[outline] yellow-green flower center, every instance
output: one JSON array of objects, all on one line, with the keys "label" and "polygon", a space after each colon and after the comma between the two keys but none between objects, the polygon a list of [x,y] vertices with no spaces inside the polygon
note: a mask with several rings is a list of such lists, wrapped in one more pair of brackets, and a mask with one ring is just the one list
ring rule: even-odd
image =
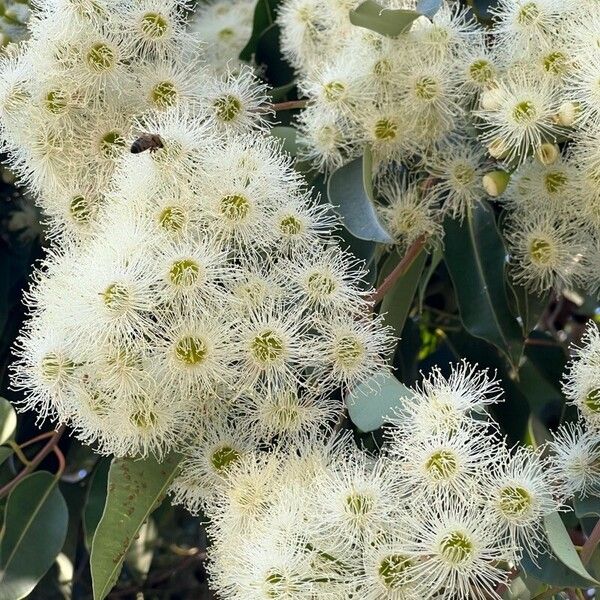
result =
[{"label": "yellow-green flower center", "polygon": [[434,100],[439,95],[440,87],[438,82],[433,78],[429,76],[424,76],[417,79],[414,86],[414,89],[416,97],[427,102]]},{"label": "yellow-green flower center", "polygon": [[554,251],[552,244],[547,240],[539,238],[534,238],[530,245],[530,255],[532,262],[545,266],[552,262]]},{"label": "yellow-green flower center", "polygon": [[549,172],[545,177],[545,187],[549,193],[555,193],[562,189],[568,181],[568,177],[563,173],[559,171]]},{"label": "yellow-green flower center", "polygon": [[335,352],[338,364],[346,368],[354,368],[361,362],[365,354],[365,348],[361,341],[356,337],[351,335],[346,335],[341,337],[337,340]]},{"label": "yellow-green flower center", "polygon": [[528,2],[521,7],[517,15],[517,22],[523,25],[528,25],[533,23],[539,16],[540,12],[536,2]]},{"label": "yellow-green flower center", "polygon": [[475,169],[469,164],[464,163],[462,164],[457,164],[453,170],[453,174],[455,181],[461,185],[465,186],[469,185],[473,183],[475,179]]},{"label": "yellow-green flower center", "polygon": [[556,75],[560,75],[565,73],[567,69],[567,56],[563,52],[555,51],[550,53],[544,57],[542,62],[544,70],[549,73]]},{"label": "yellow-green flower center", "polygon": [[295,215],[290,215],[285,217],[280,220],[280,229],[283,234],[287,236],[294,236],[299,234],[302,230],[302,223]]},{"label": "yellow-green flower center", "polygon": [[459,462],[455,453],[447,449],[443,449],[435,452],[428,458],[425,464],[426,469],[431,478],[437,481],[450,479],[458,472]]},{"label": "yellow-green flower center", "polygon": [[526,515],[531,509],[533,499],[528,491],[524,487],[513,485],[507,485],[500,490],[500,508],[503,514],[509,518],[514,517],[520,517]]},{"label": "yellow-green flower center", "polygon": [[126,145],[126,141],[123,135],[118,131],[114,130],[107,133],[102,137],[100,147],[102,155],[107,159],[117,159]]},{"label": "yellow-green flower center", "polygon": [[482,85],[491,82],[495,76],[495,70],[492,64],[487,59],[478,59],[469,65],[469,74],[472,80],[478,84]]},{"label": "yellow-green flower center", "polygon": [[317,271],[310,274],[307,280],[307,287],[310,294],[317,297],[327,297],[334,293],[337,288],[337,283],[329,274]]},{"label": "yellow-green flower center", "polygon": [[169,81],[161,81],[152,88],[151,95],[151,101],[157,108],[164,109],[171,107],[176,103],[178,94],[175,84]]},{"label": "yellow-green flower center", "polygon": [[225,122],[231,122],[237,117],[242,110],[243,106],[240,99],[230,94],[227,94],[216,99],[213,104],[217,118]]},{"label": "yellow-green flower center", "polygon": [[53,114],[62,114],[68,109],[70,96],[65,90],[54,89],[56,90],[50,90],[46,95],[44,101],[45,106],[48,111]]},{"label": "yellow-green flower center", "polygon": [[403,584],[406,571],[411,566],[412,562],[408,557],[400,554],[392,554],[385,557],[380,563],[378,572],[381,579],[386,588],[391,589],[400,588]]},{"label": "yellow-green flower center", "polygon": [[263,364],[271,364],[277,361],[283,356],[285,347],[284,342],[281,336],[271,329],[268,329],[261,332],[254,337],[251,342],[250,347],[253,357],[259,362]]},{"label": "yellow-green flower center", "polygon": [[166,17],[156,12],[145,13],[141,20],[140,26],[143,33],[146,37],[153,40],[157,40],[165,36],[169,28],[169,23]]},{"label": "yellow-green flower center", "polygon": [[230,221],[238,222],[243,221],[249,214],[251,206],[249,201],[246,197],[239,195],[227,195],[220,202],[220,213]]},{"label": "yellow-green flower center", "polygon": [[186,214],[181,208],[174,206],[170,207],[167,207],[163,209],[159,216],[159,223],[161,227],[170,232],[178,232],[184,227],[186,220]]},{"label": "yellow-green flower center", "polygon": [[519,124],[525,124],[530,123],[535,120],[537,115],[537,111],[533,102],[528,100],[520,102],[514,106],[512,114],[515,122]]},{"label": "yellow-green flower center", "polygon": [[208,348],[205,342],[200,338],[192,336],[185,336],[178,341],[175,347],[175,354],[178,360],[179,360],[186,365],[193,366],[200,364],[205,360],[208,354]]},{"label": "yellow-green flower center", "polygon": [[130,415],[130,421],[133,425],[139,429],[146,430],[151,429],[155,427],[158,421],[158,417],[156,413],[150,410],[138,410]]},{"label": "yellow-green flower center", "polygon": [[103,300],[106,307],[113,312],[117,313],[124,312],[129,307],[130,299],[130,293],[128,289],[124,284],[118,283],[113,283],[106,288],[102,295]]},{"label": "yellow-green flower center", "polygon": [[397,137],[398,129],[398,124],[390,119],[388,118],[382,118],[375,121],[374,131],[375,139],[383,141],[389,141],[394,139]]},{"label": "yellow-green flower center", "polygon": [[211,460],[212,465],[217,472],[222,473],[226,471],[232,464],[239,460],[241,455],[238,451],[228,446],[225,446],[216,450],[212,453]]},{"label": "yellow-green flower center", "polygon": [[600,413],[600,389],[596,388],[589,391],[586,396],[584,400],[584,404],[586,408],[590,411],[594,413]]},{"label": "yellow-green flower center", "polygon": [[92,213],[89,200],[82,195],[76,195],[71,200],[69,207],[69,211],[71,216],[75,222],[82,224],[88,223]]},{"label": "yellow-green flower center", "polygon": [[189,259],[182,259],[174,262],[169,271],[169,277],[174,286],[187,287],[191,286],[198,281],[200,271],[200,266],[196,261]]},{"label": "yellow-green flower center", "polygon": [[352,515],[358,517],[369,514],[374,509],[374,499],[369,495],[357,493],[352,493],[347,496],[346,501],[346,510]]},{"label": "yellow-green flower center", "polygon": [[440,550],[442,557],[455,566],[459,566],[468,562],[474,554],[475,546],[469,536],[464,531],[451,531],[444,536],[440,543]]},{"label": "yellow-green flower center", "polygon": [[328,83],[323,86],[323,93],[326,100],[330,102],[336,102],[344,98],[346,87],[342,82],[337,81],[333,81]]},{"label": "yellow-green flower center", "polygon": [[105,43],[94,43],[88,51],[86,57],[87,63],[91,70],[97,73],[102,73],[112,69],[114,67],[116,60],[116,54],[115,50]]},{"label": "yellow-green flower center", "polygon": [[69,375],[74,372],[75,366],[71,361],[67,360],[55,353],[52,352],[47,354],[41,359],[40,366],[40,370],[43,378],[47,381],[54,383],[60,379],[62,375]]},{"label": "yellow-green flower center", "polygon": [[218,37],[224,41],[229,40],[234,37],[235,33],[233,29],[228,27],[225,27],[218,32]]}]

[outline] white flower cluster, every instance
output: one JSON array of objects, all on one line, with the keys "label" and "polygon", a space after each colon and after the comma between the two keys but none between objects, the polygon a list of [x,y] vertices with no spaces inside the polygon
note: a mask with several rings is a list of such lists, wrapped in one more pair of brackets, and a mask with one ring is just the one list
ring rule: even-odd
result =
[{"label": "white flower cluster", "polygon": [[379,319],[373,318],[360,264],[335,244],[330,207],[314,199],[266,129],[270,113],[264,90],[248,68],[219,78],[203,70],[180,12],[185,3],[161,0],[125,1],[109,8],[95,0],[51,0],[31,20],[31,38],[4,61],[0,75],[2,130],[13,166],[39,196],[56,238],[26,299],[32,314],[17,342],[18,361],[13,368],[13,386],[26,392],[25,408],[69,425],[79,438],[113,455],[161,455],[174,447],[191,453],[227,431],[232,422],[256,445],[286,434],[288,442],[327,425],[340,402],[328,399],[336,387],[352,385],[382,368],[391,339]]},{"label": "white flower cluster", "polygon": [[[381,216],[398,243],[406,245],[423,234],[432,238],[441,236],[440,222],[447,216],[462,219],[485,194],[500,196],[514,172],[502,201],[508,212],[505,226],[515,281],[537,292],[579,285],[596,294],[600,288],[600,198],[597,185],[600,160],[600,99],[597,82],[600,71],[600,19],[595,3],[585,0],[567,3],[555,0],[499,0],[490,29],[484,29],[467,10],[445,0],[433,18],[419,17],[408,31],[389,38],[350,24],[349,12],[361,3],[357,0],[285,0],[279,12],[284,51],[299,73],[299,87],[310,103],[298,116],[304,158],[323,171],[332,171],[370,149],[374,157],[374,172]],[[414,9],[414,1],[383,3],[387,8]],[[557,146],[566,140],[575,142],[567,149]],[[398,175],[409,167],[410,177]]]},{"label": "white flower cluster", "polygon": [[600,495],[600,331],[596,322],[590,321],[582,340],[582,346],[574,351],[573,359],[565,373],[563,390],[568,401],[577,408],[579,415],[579,422],[561,426],[550,445],[553,452],[553,471],[554,477],[562,487],[564,496],[577,496],[581,498],[591,495]]},{"label": "white flower cluster", "polygon": [[196,8],[190,26],[191,32],[202,40],[204,56],[208,66],[217,74],[239,69],[244,63],[238,59],[240,53],[250,39],[253,25],[253,18],[256,2],[255,0],[213,0],[215,1],[199,4]]},{"label": "white flower cluster", "polygon": [[561,508],[560,496],[556,496],[547,461],[540,452],[523,447],[509,451],[485,409],[501,399],[501,389],[485,372],[463,363],[456,365],[448,379],[435,369],[402,405],[379,458],[373,458],[358,449],[348,437],[332,437],[328,443],[306,443],[291,451],[277,450],[267,456],[251,452],[222,454],[222,492],[206,504],[206,514],[212,519],[209,532],[215,541],[210,553],[210,570],[213,588],[226,599],[302,600],[328,599],[405,600],[434,598],[456,600],[497,598],[512,566],[518,565],[525,550],[534,559],[548,550],[542,522],[543,517]]}]

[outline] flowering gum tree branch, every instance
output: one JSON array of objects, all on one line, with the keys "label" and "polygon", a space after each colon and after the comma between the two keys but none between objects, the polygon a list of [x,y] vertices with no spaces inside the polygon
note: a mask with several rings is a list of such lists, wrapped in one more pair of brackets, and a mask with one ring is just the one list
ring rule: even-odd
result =
[{"label": "flowering gum tree branch", "polygon": [[273,110],[278,111],[290,110],[297,109],[301,109],[306,107],[309,101],[305,100],[293,100],[291,101],[287,101],[279,103],[276,103],[272,105]]},{"label": "flowering gum tree branch", "polygon": [[407,250],[404,256],[400,262],[377,289],[373,293],[368,300],[374,305],[378,304],[401,276],[404,275],[416,257],[424,247],[427,239],[425,235],[420,235]]},{"label": "flowering gum tree branch", "polygon": [[[59,441],[65,430],[64,424],[57,430],[51,433],[48,441],[26,466],[9,482],[0,489],[0,498],[6,495],[24,478],[35,469],[50,452],[55,452],[59,463],[58,477],[64,470],[64,457],[57,447]],[[43,434],[21,446],[27,446],[48,436]]]}]

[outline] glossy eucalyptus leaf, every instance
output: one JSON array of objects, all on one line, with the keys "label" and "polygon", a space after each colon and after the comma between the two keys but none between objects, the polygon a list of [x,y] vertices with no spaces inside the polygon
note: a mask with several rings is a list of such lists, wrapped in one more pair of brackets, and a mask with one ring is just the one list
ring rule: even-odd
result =
[{"label": "glossy eucalyptus leaf", "polygon": [[16,413],[11,403],[3,397],[0,397],[0,445],[7,443],[9,440],[14,439],[17,423],[17,418]]},{"label": "glossy eucalyptus leaf", "polygon": [[113,459],[108,475],[108,493],[103,513],[93,538],[90,561],[94,599],[101,600],[106,597],[118,579],[124,559],[141,527],[148,519],[151,513],[161,504],[170,485],[178,472],[181,457],[175,454],[169,454],[160,464],[153,456],[140,460],[128,459]]},{"label": "glossy eucalyptus leaf", "polygon": [[516,315],[520,319],[523,332],[525,338],[534,329],[543,313],[548,303],[548,298],[546,294],[541,296],[528,292],[523,286],[517,285],[510,285],[515,298],[516,304]]},{"label": "glossy eucalyptus leaf", "polygon": [[263,31],[259,36],[257,40],[255,59],[256,63],[262,66],[262,73],[267,82],[274,87],[281,87],[293,83],[295,74],[293,69],[283,56],[281,52],[280,27],[276,24],[272,24]]},{"label": "glossy eucalyptus leaf", "polygon": [[575,496],[573,503],[574,510],[577,517],[581,519],[581,518],[593,516],[600,517],[600,498],[596,496],[588,496],[584,498],[579,496]]},{"label": "glossy eucalyptus leaf", "polygon": [[386,417],[393,414],[394,410],[400,410],[403,400],[412,397],[412,392],[395,378],[390,372],[385,371],[371,377],[351,390],[346,399],[349,416],[353,423],[363,432],[373,431],[381,427],[386,421]]},{"label": "glossy eucalyptus leaf", "polygon": [[471,335],[481,338],[492,344],[505,354],[514,365],[518,363],[523,347],[523,337],[520,328],[510,310],[505,287],[505,272],[506,252],[502,239],[495,222],[493,210],[484,202],[477,204],[461,225],[458,220],[450,219],[445,220],[445,239],[444,258],[453,283],[459,306],[462,322]]},{"label": "glossy eucalyptus leaf", "polygon": [[327,188],[329,201],[341,218],[344,225],[354,237],[364,240],[392,244],[393,240],[381,223],[378,217],[373,203],[365,189],[363,171],[363,158],[357,158],[334,172],[329,179]]},{"label": "glossy eucalyptus leaf", "polygon": [[435,14],[441,5],[441,0],[421,0],[417,5],[415,10],[405,9],[386,9],[376,2],[372,0],[367,0],[359,5],[356,9],[350,11],[350,20],[353,25],[369,29],[384,36],[395,37],[409,30],[415,20],[423,15],[431,17]]},{"label": "glossy eucalyptus leaf", "polygon": [[19,482],[9,495],[4,514],[4,523],[0,545],[0,600],[17,600],[27,597],[50,568],[61,550],[67,533],[69,515],[65,501],[57,486],[54,476],[44,471],[38,471],[27,476]]},{"label": "glossy eucalyptus leaf", "polygon": [[274,24],[276,16],[276,9],[280,0],[257,0],[253,17],[253,24],[251,36],[246,45],[241,51],[239,57],[241,60],[250,61],[256,52],[259,37],[268,27]]},{"label": "glossy eucalyptus leaf", "polygon": [[83,515],[84,541],[89,552],[92,546],[93,537],[104,510],[107,495],[108,477],[111,462],[109,458],[102,458],[98,463],[92,474],[89,482]]},{"label": "glossy eucalyptus leaf", "polygon": [[271,129],[271,135],[281,141],[282,149],[287,152],[292,156],[296,156],[298,151],[297,140],[297,131],[295,128],[287,126],[276,126]]},{"label": "glossy eucalyptus leaf", "polygon": [[[384,320],[385,324],[391,326],[396,336],[400,337],[412,305],[419,282],[427,259],[427,252],[421,251],[415,258],[404,274],[398,279],[394,285],[387,293],[382,301],[380,311],[384,316]],[[393,253],[388,260],[392,260],[396,265],[402,257]],[[383,270],[387,270],[384,265]]]},{"label": "glossy eucalyptus leaf", "polygon": [[429,284],[438,266],[443,259],[443,251],[441,245],[436,245],[433,250],[429,264],[425,270],[418,287],[419,311],[422,311],[424,302]]},{"label": "glossy eucalyptus leaf", "polygon": [[537,557],[536,565],[527,554],[521,562],[521,568],[527,576],[558,588],[580,588],[585,589],[600,585],[598,581],[592,577],[582,564],[558,513],[553,513],[544,519],[545,527],[550,547],[556,556],[546,553]]}]

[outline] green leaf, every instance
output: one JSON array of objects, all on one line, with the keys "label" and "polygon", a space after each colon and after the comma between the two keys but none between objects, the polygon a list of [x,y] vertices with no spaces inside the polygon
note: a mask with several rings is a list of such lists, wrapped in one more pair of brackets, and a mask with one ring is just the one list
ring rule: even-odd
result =
[{"label": "green leaf", "polygon": [[516,304],[516,311],[517,315],[520,319],[523,332],[525,338],[535,328],[547,305],[549,296],[545,295],[540,296],[529,292],[522,286],[514,284],[510,286],[515,298]]},{"label": "green leaf", "polygon": [[259,36],[257,42],[255,58],[256,63],[262,67],[262,74],[270,85],[274,87],[281,87],[293,83],[295,74],[293,68],[286,60],[281,52],[281,33],[278,24],[272,24],[263,31]]},{"label": "green leaf", "polygon": [[359,5],[356,9],[350,11],[350,20],[353,25],[369,29],[384,36],[395,37],[409,30],[412,25],[413,21],[424,14],[418,10],[400,9],[386,9],[376,2],[372,0],[367,0]]},{"label": "green leaf", "polygon": [[573,504],[575,513],[578,518],[582,518],[592,516],[600,517],[600,498],[596,497],[590,497],[582,498],[578,496],[575,496]]},{"label": "green leaf", "polygon": [[88,488],[83,515],[84,540],[87,549],[91,551],[93,537],[104,510],[107,495],[108,477],[111,461],[107,458],[103,458],[98,463],[91,476]]},{"label": "green leaf", "polygon": [[297,131],[295,128],[287,126],[276,126],[271,129],[271,135],[282,142],[282,149],[291,155],[296,156],[298,151],[297,140]]},{"label": "green leaf", "polygon": [[12,448],[8,447],[0,447],[0,465],[2,465],[13,453],[13,452]]},{"label": "green leaf", "polygon": [[552,439],[552,435],[546,426],[533,414],[531,414],[528,421],[528,440],[526,440],[535,450],[542,446],[548,441]]},{"label": "green leaf", "polygon": [[15,410],[9,401],[2,397],[0,397],[0,445],[4,444],[14,438],[17,422],[17,418]]},{"label": "green leaf", "polygon": [[403,398],[413,397],[411,390],[402,384],[389,372],[385,371],[375,375],[360,384],[350,391],[346,399],[350,419],[363,432],[373,431],[381,427],[386,421],[386,417],[392,414],[393,410],[401,408]]},{"label": "green leaf", "polygon": [[526,557],[521,565],[526,573],[547,584],[566,587],[588,587],[592,585],[600,585],[588,572],[582,563],[559,514],[555,512],[544,517],[544,526],[549,545],[555,557],[541,554],[538,558],[538,568],[533,564],[530,558]]},{"label": "green leaf", "polygon": [[259,36],[270,26],[275,22],[276,13],[275,12],[280,0],[258,0],[256,4],[253,19],[253,26],[251,36],[246,45],[241,51],[239,57],[241,60],[250,61],[253,55],[256,51]]},{"label": "green leaf", "polygon": [[[427,257],[427,253],[423,249],[415,258],[407,270],[397,281],[392,288],[385,296],[382,302],[380,311],[384,316],[384,323],[392,327],[396,336],[400,336],[412,305],[420,278],[424,268]],[[393,261],[394,266],[400,261],[400,257],[394,253],[389,257],[387,262]],[[386,271],[385,264],[382,271]]]},{"label": "green leaf", "polygon": [[423,311],[423,306],[427,291],[427,289],[432,277],[443,258],[443,254],[442,245],[436,244],[431,255],[430,263],[426,271],[419,284],[419,290],[418,294],[419,300],[419,311]]},{"label": "green leaf", "polygon": [[9,495],[5,511],[4,526],[0,547],[0,600],[17,600],[27,597],[54,562],[62,547],[66,536],[69,516],[64,498],[56,486],[56,479],[48,472],[40,471],[29,475],[19,482]]},{"label": "green leaf", "polygon": [[148,519],[150,515],[161,503],[171,483],[177,474],[181,457],[171,453],[160,464],[153,456],[142,460],[135,460],[130,458],[114,459],[109,470],[108,485],[108,494],[104,511],[93,538],[90,562],[94,600],[101,600],[105,598],[117,581],[124,559],[141,527]]},{"label": "green leaf", "polygon": [[494,345],[507,356],[513,365],[517,364],[522,351],[522,333],[510,310],[505,287],[505,268],[506,252],[502,239],[495,222],[492,209],[484,202],[477,204],[462,224],[457,220],[447,219],[445,223],[445,259],[455,290],[463,324],[472,335],[483,339]]},{"label": "green leaf", "polygon": [[385,243],[393,243],[392,239],[380,222],[373,203],[369,197],[370,191],[365,189],[363,171],[363,158],[357,158],[334,172],[330,177],[327,188],[329,201],[341,218],[344,225],[354,237],[364,240]]}]

